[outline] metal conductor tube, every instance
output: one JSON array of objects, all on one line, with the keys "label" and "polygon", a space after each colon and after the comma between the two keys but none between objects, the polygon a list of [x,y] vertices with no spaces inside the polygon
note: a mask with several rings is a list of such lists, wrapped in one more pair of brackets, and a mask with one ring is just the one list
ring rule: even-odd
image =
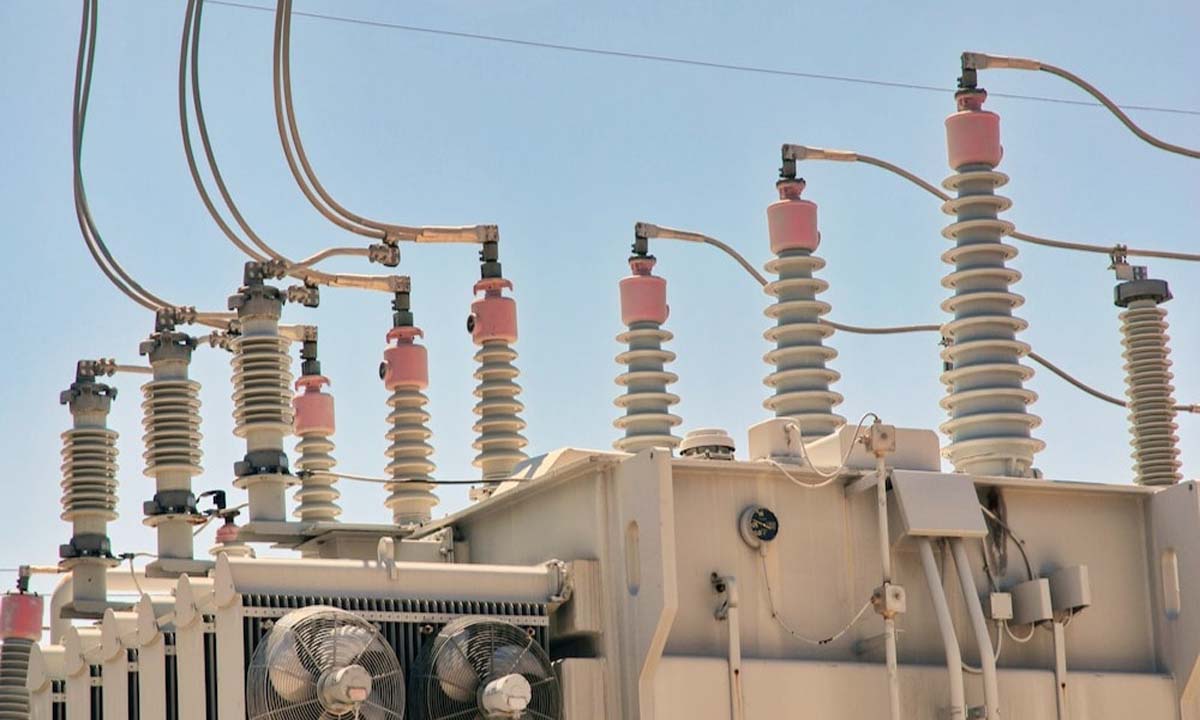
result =
[{"label": "metal conductor tube", "polygon": [[245,439],[247,450],[243,460],[235,464],[235,486],[249,491],[249,521],[286,521],[285,488],[297,482],[289,472],[287,456],[283,448],[284,437],[290,434],[293,426],[291,358],[288,353],[289,341],[280,335],[279,324],[284,297],[280,289],[263,284],[261,268],[256,263],[247,263],[246,282],[240,294],[230,297],[229,308],[237,311],[242,334],[233,341],[233,366],[235,435]]},{"label": "metal conductor tube", "polygon": [[771,249],[777,256],[765,265],[766,271],[778,277],[764,287],[764,292],[777,299],[764,313],[777,323],[763,334],[765,338],[777,346],[763,357],[775,370],[766,377],[764,383],[775,392],[762,404],[778,417],[796,419],[805,439],[830,435],[845,423],[845,419],[833,410],[844,398],[830,387],[841,375],[826,365],[837,356],[837,351],[823,343],[833,332],[833,328],[820,322],[820,318],[831,310],[830,305],[816,298],[829,284],[813,276],[826,262],[813,254],[819,244],[816,204],[800,198],[806,183],[801,179],[785,177],[777,183],[780,199],[767,207]]},{"label": "metal conductor tube", "polygon": [[426,348],[414,341],[423,335],[421,329],[408,325],[393,327],[386,339],[396,344],[385,351],[380,373],[386,387],[391,393],[388,400],[391,411],[388,416],[389,429],[386,435],[389,444],[385,454],[390,459],[386,471],[393,481],[385,485],[390,494],[384,503],[392,510],[394,523],[401,526],[414,526],[428,521],[438,500],[429,481],[436,466],[429,458],[434,452],[428,441],[432,434],[428,426],[430,415],[425,409],[428,399],[422,392],[428,385],[428,360]]},{"label": "metal conductor tube", "polygon": [[654,257],[635,249],[635,255],[628,261],[633,274],[620,280],[622,321],[629,329],[617,336],[617,342],[628,344],[628,349],[615,357],[618,363],[627,366],[627,371],[615,378],[617,385],[627,390],[615,400],[616,406],[624,409],[625,414],[614,421],[615,427],[624,431],[624,436],[614,442],[614,447],[624,452],[637,452],[646,448],[676,448],[681,439],[672,434],[672,429],[682,422],[681,418],[671,413],[670,408],[679,402],[679,397],[666,391],[667,386],[677,380],[679,376],[665,370],[665,365],[676,358],[675,353],[663,349],[662,344],[674,336],[661,328],[670,313],[666,300],[666,279],[651,274],[656,262]]},{"label": "metal conductor tube", "polygon": [[62,468],[62,519],[72,523],[72,536],[69,543],[60,546],[61,568],[72,573],[73,605],[78,612],[100,615],[107,599],[106,571],[119,562],[112,554],[107,530],[109,523],[117,518],[117,449],[115,445],[118,433],[107,427],[107,419],[117,393],[115,388],[96,382],[94,376],[77,373],[75,382],[60,395],[60,402],[68,406],[73,420],[73,428],[63,433]]},{"label": "metal conductor tube", "polygon": [[1167,331],[1166,310],[1161,305],[1172,298],[1166,281],[1138,278],[1121,283],[1115,287],[1115,304],[1125,309],[1120,314],[1122,341],[1125,351],[1126,392],[1128,400],[1132,453],[1136,482],[1141,485],[1165,485],[1178,483],[1181,479],[1175,405]]},{"label": "metal conductor tube", "polygon": [[148,356],[154,378],[142,386],[145,475],[155,479],[155,493],[153,499],[143,504],[144,524],[155,529],[157,536],[157,560],[147,567],[147,573],[206,572],[205,564],[193,563],[193,527],[205,520],[197,511],[192,479],[201,473],[201,449],[199,383],[188,378],[189,366],[197,341],[185,334],[165,329],[155,333],[140,346],[140,353]]},{"label": "metal conductor tube", "polygon": [[474,285],[474,293],[484,292],[484,296],[473,302],[467,324],[475,344],[480,348],[473,358],[480,364],[474,376],[478,383],[474,393],[478,400],[473,412],[479,417],[473,427],[478,436],[472,447],[479,451],[472,464],[481,469],[484,480],[495,481],[511,476],[516,465],[528,458],[523,449],[528,442],[521,432],[527,425],[519,414],[525,408],[517,398],[522,389],[516,382],[519,372],[513,362],[518,356],[512,345],[518,338],[516,306],[514,299],[502,295],[504,288],[512,289],[510,280],[494,277],[482,279]]},{"label": "metal conductor tube", "polygon": [[1032,437],[1032,430],[1040,424],[1040,418],[1028,410],[1038,396],[1023,385],[1034,373],[1019,361],[1029,352],[1029,346],[1015,337],[1028,324],[1013,313],[1025,300],[1009,288],[1022,277],[1006,263],[1017,255],[1017,249],[1001,240],[1015,228],[997,216],[1011,206],[1009,199],[994,194],[1009,178],[993,169],[1001,157],[998,116],[981,108],[987,92],[969,87],[956,94],[959,111],[946,118],[949,163],[955,171],[942,185],[957,196],[943,204],[942,211],[956,218],[941,233],[955,244],[941,259],[955,268],[941,282],[955,294],[942,303],[942,309],[954,317],[942,327],[949,344],[941,355],[948,370],[940,377],[949,394],[940,402],[952,418],[939,427],[951,440],[943,453],[960,473],[1023,477],[1031,475],[1034,456],[1045,444]]}]

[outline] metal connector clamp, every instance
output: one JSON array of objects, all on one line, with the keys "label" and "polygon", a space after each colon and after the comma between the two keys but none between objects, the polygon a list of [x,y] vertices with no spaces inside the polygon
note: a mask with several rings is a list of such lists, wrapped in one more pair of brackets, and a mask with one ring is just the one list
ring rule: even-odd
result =
[{"label": "metal connector clamp", "polygon": [[906,592],[903,586],[887,582],[874,590],[871,599],[871,603],[875,612],[886,619],[892,619],[906,611]]},{"label": "metal connector clamp", "polygon": [[384,243],[373,244],[368,246],[368,260],[374,263],[378,263],[387,267],[398,267],[400,260],[400,252],[397,245],[385,238]]},{"label": "metal connector clamp", "polygon": [[320,295],[318,286],[306,283],[302,285],[292,285],[287,288],[286,298],[288,302],[298,303],[306,307],[314,308],[319,306],[320,300]]}]

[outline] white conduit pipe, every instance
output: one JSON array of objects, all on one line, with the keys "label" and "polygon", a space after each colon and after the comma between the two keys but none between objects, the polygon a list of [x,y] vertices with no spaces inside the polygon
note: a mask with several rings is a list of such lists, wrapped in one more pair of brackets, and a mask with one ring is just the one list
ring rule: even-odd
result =
[{"label": "white conduit pipe", "polygon": [[1055,663],[1056,707],[1058,720],[1069,720],[1067,701],[1067,672],[1065,626],[1063,622],[1054,621],[1052,627],[1054,645]]},{"label": "white conduit pipe", "polygon": [[[890,552],[890,535],[888,519],[887,492],[887,472],[885,456],[880,455],[877,459],[877,477],[876,492],[880,554],[882,573],[881,589],[886,593],[892,579],[892,566]],[[902,715],[901,710],[899,685],[897,641],[894,617],[889,614],[884,614],[884,631],[890,714],[891,720],[901,720]]]},{"label": "white conduit pipe", "polygon": [[940,575],[929,538],[918,538],[918,542],[923,568],[944,646],[948,673],[950,705],[946,716],[951,720],[965,720],[966,714],[964,682],[962,668],[961,653]]},{"label": "white conduit pipe", "polygon": [[986,719],[991,720],[1000,720],[1000,706],[996,660],[986,621],[979,598],[965,545],[961,538],[954,538],[949,541],[963,596],[965,600],[980,656],[980,665],[982,672],[986,711]]}]

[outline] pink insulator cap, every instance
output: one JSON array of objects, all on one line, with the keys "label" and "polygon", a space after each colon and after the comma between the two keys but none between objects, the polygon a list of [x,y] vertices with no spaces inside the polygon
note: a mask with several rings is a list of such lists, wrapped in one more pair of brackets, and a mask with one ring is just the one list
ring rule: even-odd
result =
[{"label": "pink insulator cap", "polygon": [[667,279],[651,274],[657,261],[650,257],[634,257],[629,262],[633,274],[619,281],[622,322],[629,327],[638,322],[651,322],[662,325],[669,316],[669,307],[666,300]]},{"label": "pink insulator cap", "polygon": [[384,354],[384,362],[381,368],[381,376],[387,389],[392,390],[402,386],[407,386],[422,389],[428,387],[428,357],[426,347],[415,344],[415,338],[423,336],[423,332],[417,327],[395,327],[387,333],[388,342],[395,341],[396,345],[387,349]]},{"label": "pink insulator cap", "polygon": [[225,523],[218,527],[215,534],[216,542],[220,544],[227,544],[237,542],[239,537],[239,528],[236,524],[230,523]]},{"label": "pink insulator cap", "polygon": [[25,639],[35,642],[40,641],[42,634],[43,608],[43,599],[40,595],[26,594],[6,594],[0,602],[0,637],[7,639]]},{"label": "pink insulator cap", "polygon": [[995,166],[1000,163],[1003,153],[1000,141],[1000,119],[997,114],[982,109],[987,93],[980,91],[958,93],[956,97],[958,111],[945,119],[949,165],[954,171],[969,165],[984,165]]},{"label": "pink insulator cap", "polygon": [[770,246],[773,253],[778,254],[784,251],[797,249],[813,251],[817,249],[820,241],[817,219],[817,204],[800,198],[806,183],[800,179],[788,179],[777,182],[780,199],[769,205],[767,211]]},{"label": "pink insulator cap", "polygon": [[474,301],[471,306],[471,313],[468,319],[468,328],[476,345],[491,340],[501,340],[511,343],[518,339],[516,305],[514,299],[501,295],[504,288],[512,289],[512,284],[509,280],[501,278],[485,278],[476,283],[473,288],[475,293],[483,291],[485,296]]},{"label": "pink insulator cap", "polygon": [[319,432],[331,436],[335,431],[334,397],[321,391],[322,386],[331,383],[324,375],[303,375],[295,383],[297,389],[303,389],[303,393],[295,395],[293,399],[294,415],[294,434],[301,435],[311,432]]}]

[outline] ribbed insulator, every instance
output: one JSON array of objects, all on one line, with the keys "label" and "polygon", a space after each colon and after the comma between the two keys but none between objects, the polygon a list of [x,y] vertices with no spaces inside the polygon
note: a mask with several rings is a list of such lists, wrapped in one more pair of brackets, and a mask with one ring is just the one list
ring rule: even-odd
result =
[{"label": "ribbed insulator", "polygon": [[827,367],[827,363],[837,357],[837,351],[824,345],[824,340],[833,334],[832,328],[818,321],[831,310],[830,305],[816,298],[829,287],[826,282],[814,277],[814,273],[825,266],[825,261],[805,250],[794,249],[785,251],[765,265],[767,272],[777,275],[777,279],[767,284],[764,289],[767,294],[776,297],[777,301],[766,309],[765,314],[777,323],[763,334],[766,339],[776,344],[776,348],[765,355],[764,360],[777,368],[763,380],[775,393],[762,404],[778,417],[793,418],[798,422],[804,437],[821,437],[831,434],[845,423],[845,418],[832,411],[844,398],[829,387],[841,377],[838,372]]},{"label": "ribbed insulator", "polygon": [[1025,329],[1028,323],[1012,314],[1025,300],[1009,289],[1022,275],[1005,264],[1017,255],[1017,249],[1001,241],[1014,227],[997,216],[1012,205],[1008,199],[994,194],[1009,178],[985,165],[967,166],[944,181],[943,186],[958,195],[941,206],[944,212],[957,218],[941,233],[956,244],[941,259],[955,268],[941,283],[955,293],[941,305],[954,318],[942,327],[949,344],[941,355],[950,369],[940,377],[949,393],[941,402],[952,418],[939,428],[951,439],[943,453],[958,471],[976,474],[1010,476],[1030,476],[1034,455],[1045,445],[1030,435],[1041,419],[1028,410],[1038,396],[1023,386],[1034,372],[1019,361],[1029,352],[1029,346],[1015,338],[1018,332]]},{"label": "ribbed insulator", "polygon": [[0,648],[0,720],[30,720],[30,697],[26,686],[32,649],[34,642],[25,638],[6,638]]},{"label": "ribbed insulator", "polygon": [[305,473],[301,486],[296,492],[294,497],[299,504],[293,514],[302,521],[325,521],[332,520],[341,514],[341,508],[336,502],[341,493],[335,487],[336,477],[327,473],[336,465],[336,460],[331,454],[335,446],[328,433],[317,431],[303,433],[295,448],[299,456],[295,462],[297,468]]},{"label": "ribbed insulator", "polygon": [[199,383],[191,380],[164,380],[151,381],[141,386],[144,398],[142,405],[143,413],[145,474],[152,477],[161,472],[185,472],[194,476],[203,472],[200,464],[202,453],[201,449]]},{"label": "ribbed insulator", "polygon": [[73,521],[78,517],[87,516],[108,522],[116,519],[117,490],[117,449],[115,444],[118,437],[118,432],[102,427],[79,427],[62,433],[63,442],[62,459],[62,520]]},{"label": "ribbed insulator", "polygon": [[431,511],[438,501],[432,490],[434,486],[428,482],[436,466],[430,459],[434,448],[426,441],[433,435],[428,426],[430,416],[424,408],[429,399],[421,391],[410,386],[402,386],[395,389],[389,397],[388,404],[392,409],[388,417],[391,428],[386,435],[389,445],[385,454],[390,460],[385,472],[396,481],[385,486],[390,493],[384,504],[392,510],[394,521],[397,525],[411,525],[429,521]]},{"label": "ribbed insulator", "polygon": [[527,425],[518,414],[524,410],[524,405],[517,399],[522,387],[514,381],[520,373],[513,363],[518,354],[505,340],[490,340],[484,342],[475,355],[479,367],[474,376],[479,383],[474,393],[479,400],[473,410],[479,418],[472,428],[478,435],[473,447],[479,451],[472,464],[481,469],[484,480],[498,479],[510,477],[515,466],[528,458],[523,450],[528,440],[520,433]]},{"label": "ribbed insulator", "polygon": [[290,434],[293,425],[291,359],[288,354],[289,341],[277,335],[238,336],[233,343],[234,416],[235,422],[234,434],[245,438],[249,429],[277,431],[282,436]]},{"label": "ribbed insulator", "polygon": [[1177,484],[1181,479],[1175,407],[1167,332],[1166,310],[1151,299],[1132,301],[1120,315],[1124,352],[1127,392],[1130,414],[1134,467],[1138,484],[1149,485]]},{"label": "ribbed insulator", "polygon": [[680,438],[672,434],[672,429],[682,422],[680,417],[670,413],[670,408],[679,402],[679,396],[665,391],[668,385],[677,381],[679,376],[665,370],[665,364],[675,359],[675,353],[663,349],[663,343],[672,339],[673,335],[654,322],[635,322],[628,330],[616,336],[618,342],[627,344],[629,349],[616,357],[616,362],[627,366],[627,371],[616,378],[617,385],[626,388],[626,392],[615,400],[616,406],[625,409],[625,415],[613,421],[616,428],[624,430],[625,436],[614,442],[614,447],[624,452],[637,452],[646,448],[675,448],[680,444]]}]

